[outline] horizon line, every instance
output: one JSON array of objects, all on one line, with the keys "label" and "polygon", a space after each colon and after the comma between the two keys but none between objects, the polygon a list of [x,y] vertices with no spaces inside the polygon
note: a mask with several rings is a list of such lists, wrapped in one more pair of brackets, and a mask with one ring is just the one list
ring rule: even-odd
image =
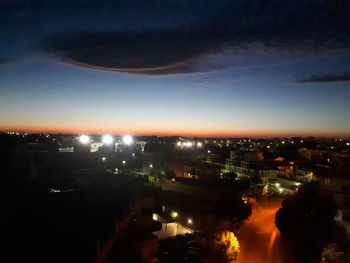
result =
[{"label": "horizon line", "polygon": [[203,139],[210,138],[215,138],[238,139],[242,138],[265,139],[273,139],[288,138],[286,139],[301,138],[305,139],[308,138],[313,138],[336,139],[350,139],[350,135],[348,136],[343,136],[321,135],[290,135],[288,136],[284,135],[266,136],[260,135],[256,136],[250,135],[232,136],[226,135],[222,136],[218,135],[210,135],[206,136],[200,135],[187,135],[171,134],[173,135],[167,134],[142,134],[134,133],[136,134],[130,133],[99,133],[77,132],[64,132],[42,131],[31,131],[9,130],[0,130],[0,134],[3,133],[17,133],[24,134],[22,133],[33,134],[39,134],[70,135],[74,136],[75,135],[101,136],[104,135],[119,136],[130,135],[134,137],[174,137],[195,138],[199,138]]}]

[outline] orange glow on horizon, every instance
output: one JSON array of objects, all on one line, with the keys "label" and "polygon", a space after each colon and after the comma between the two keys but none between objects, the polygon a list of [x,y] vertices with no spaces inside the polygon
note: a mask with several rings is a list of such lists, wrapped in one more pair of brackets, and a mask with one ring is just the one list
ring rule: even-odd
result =
[{"label": "orange glow on horizon", "polygon": [[255,130],[242,129],[230,130],[222,130],[210,128],[172,127],[146,128],[132,125],[121,127],[111,127],[104,125],[97,125],[93,127],[85,125],[74,124],[56,125],[40,125],[42,124],[34,125],[29,125],[5,125],[0,126],[0,131],[6,131],[34,133],[46,133],[69,134],[115,134],[113,135],[122,134],[131,134],[137,136],[149,136],[153,135],[164,136],[177,136],[200,137],[223,137],[221,138],[242,137],[269,138],[278,137],[305,137],[309,136],[330,137],[341,137],[346,138],[350,137],[349,133],[345,132],[333,132],[311,131],[283,131],[285,130],[276,131],[262,130],[258,132]]}]

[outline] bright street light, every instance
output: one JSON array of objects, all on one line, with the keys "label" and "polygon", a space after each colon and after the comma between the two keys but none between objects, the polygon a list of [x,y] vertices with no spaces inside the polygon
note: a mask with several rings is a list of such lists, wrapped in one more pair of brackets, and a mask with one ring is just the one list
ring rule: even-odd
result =
[{"label": "bright street light", "polygon": [[124,144],[130,145],[133,141],[132,137],[129,135],[125,135],[122,140],[123,140]]},{"label": "bright street light", "polygon": [[86,135],[81,135],[79,136],[79,140],[82,144],[86,144],[90,142],[90,137]]},{"label": "bright street light", "polygon": [[104,135],[102,138],[102,142],[109,145],[110,144],[112,144],[114,140],[112,136],[110,135]]},{"label": "bright street light", "polygon": [[153,165],[151,164],[148,166],[151,168],[153,168]]},{"label": "bright street light", "polygon": [[102,157],[102,161],[106,161],[106,157]]},{"label": "bright street light", "polygon": [[276,187],[280,187],[280,184],[278,183],[275,184]]},{"label": "bright street light", "polygon": [[190,224],[192,224],[192,220],[190,219],[189,219],[186,221]]},{"label": "bright street light", "polygon": [[185,142],[185,146],[188,147],[192,147],[193,145],[193,143],[191,142]]},{"label": "bright street light", "polygon": [[126,164],[126,161],[124,160],[121,162],[124,164]]},{"label": "bright street light", "polygon": [[171,212],[171,217],[174,218],[176,218],[178,215],[178,213],[174,211]]}]

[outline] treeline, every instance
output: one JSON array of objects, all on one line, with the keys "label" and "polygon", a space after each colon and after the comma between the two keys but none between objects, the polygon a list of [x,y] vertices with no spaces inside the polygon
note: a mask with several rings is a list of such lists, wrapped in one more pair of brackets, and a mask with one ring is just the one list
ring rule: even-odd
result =
[{"label": "treeline", "polygon": [[[337,214],[338,208],[332,198],[328,195],[321,194],[319,187],[317,182],[311,182],[301,187],[297,194],[286,199],[282,202],[282,206],[277,212],[275,218],[276,225],[282,234],[282,237],[290,242],[295,248],[297,252],[297,262],[320,262],[323,249],[330,244],[338,244],[340,251],[345,239],[345,230],[336,223],[335,218]],[[343,262],[340,258],[336,262]]]}]

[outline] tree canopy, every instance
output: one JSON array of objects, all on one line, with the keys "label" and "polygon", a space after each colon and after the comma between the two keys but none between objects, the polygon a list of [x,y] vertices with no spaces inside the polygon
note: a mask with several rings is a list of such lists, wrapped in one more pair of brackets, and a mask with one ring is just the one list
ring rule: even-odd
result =
[{"label": "tree canopy", "polygon": [[297,194],[284,200],[282,203],[282,207],[277,211],[275,218],[275,223],[282,235],[294,245],[301,250],[301,254],[310,256],[311,257],[318,257],[323,245],[334,240],[334,236],[339,230],[334,219],[337,213],[337,207],[333,200],[330,196],[321,194],[317,182],[311,182],[302,187]]}]

